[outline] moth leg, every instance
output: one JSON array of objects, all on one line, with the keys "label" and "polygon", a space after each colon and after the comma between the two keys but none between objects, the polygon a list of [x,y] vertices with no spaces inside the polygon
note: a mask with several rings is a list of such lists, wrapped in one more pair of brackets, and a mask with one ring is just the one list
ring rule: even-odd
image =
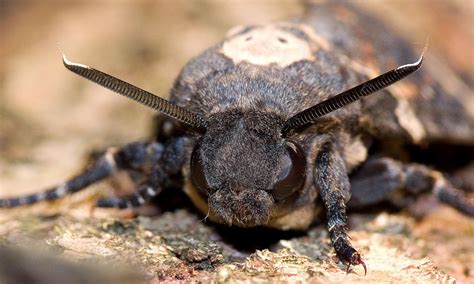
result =
[{"label": "moth leg", "polygon": [[138,191],[130,195],[122,197],[110,197],[102,198],[97,201],[97,207],[110,208],[117,208],[121,209],[139,207],[157,195],[162,191],[164,182],[168,180],[170,175],[175,174],[180,171],[183,162],[185,157],[185,139],[178,138],[169,143],[164,149],[160,150],[160,154],[154,156],[152,168],[146,181],[139,186]]},{"label": "moth leg", "polygon": [[348,206],[357,208],[378,203],[384,201],[388,201],[400,207],[406,207],[415,201],[417,196],[424,193],[432,192],[437,199],[453,207],[463,213],[470,216],[474,216],[474,205],[462,191],[455,188],[442,174],[423,165],[415,164],[404,164],[389,158],[379,158],[368,161],[351,179],[351,192],[352,196]]},{"label": "moth leg", "polygon": [[[129,180],[123,181],[120,179],[114,179],[113,187],[117,186],[117,188],[121,189],[134,190],[132,191],[138,190],[139,186],[146,178],[147,172],[142,169],[135,170],[131,169],[124,170]],[[104,149],[100,150],[94,150],[86,154],[86,161],[87,161],[86,165],[92,165],[105,154],[107,153],[108,149]]]},{"label": "moth leg", "polygon": [[366,274],[367,270],[366,266],[360,254],[354,249],[349,240],[347,224],[346,204],[350,196],[349,190],[350,186],[346,170],[342,159],[339,154],[328,147],[318,154],[316,162],[315,182],[317,187],[319,187],[322,200],[325,206],[327,218],[329,235],[337,255],[340,260],[348,264],[348,272],[351,265],[362,265]]},{"label": "moth leg", "polygon": [[96,182],[104,179],[108,177],[114,172],[118,170],[139,169],[149,160],[155,159],[162,154],[162,145],[155,143],[136,142],[128,144],[119,149],[115,148],[111,148],[106,151],[91,164],[81,173],[58,186],[52,188],[42,192],[19,197],[0,199],[0,208],[9,208],[33,204],[45,200],[54,200],[79,191]]},{"label": "moth leg", "polygon": [[155,188],[145,183],[144,185],[140,186],[137,192],[133,194],[129,195],[125,197],[105,197],[98,199],[96,203],[96,207],[105,208],[115,208],[122,209],[139,207],[161,192],[161,187]]},{"label": "moth leg", "polygon": [[135,193],[124,197],[107,197],[98,199],[96,206],[104,208],[117,208],[122,209],[139,207],[151,199],[159,194],[162,190],[162,184],[166,176],[157,171],[153,174],[157,176],[151,180],[149,180],[142,184]]}]

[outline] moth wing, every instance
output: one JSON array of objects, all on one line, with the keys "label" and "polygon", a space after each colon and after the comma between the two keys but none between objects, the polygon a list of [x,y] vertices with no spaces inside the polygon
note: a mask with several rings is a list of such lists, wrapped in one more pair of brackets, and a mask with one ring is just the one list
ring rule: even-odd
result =
[{"label": "moth wing", "polygon": [[[400,139],[416,143],[440,142],[457,144],[474,145],[474,95],[472,82],[463,81],[445,62],[428,53],[420,70],[385,90],[380,94],[362,100],[362,114],[360,122],[374,137]],[[335,1],[327,1],[330,3],[309,5],[308,9],[303,21],[312,27],[316,33],[327,42],[328,46],[343,57],[348,72],[356,72],[361,82],[394,68],[418,60],[425,44],[424,39],[415,44],[408,42],[381,21],[352,5]]]}]

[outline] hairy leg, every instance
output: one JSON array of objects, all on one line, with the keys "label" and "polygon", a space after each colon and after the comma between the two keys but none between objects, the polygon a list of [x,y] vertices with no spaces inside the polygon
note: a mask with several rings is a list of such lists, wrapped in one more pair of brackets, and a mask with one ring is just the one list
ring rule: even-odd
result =
[{"label": "hairy leg", "polygon": [[328,229],[332,243],[337,255],[343,262],[348,263],[348,271],[351,265],[355,265],[362,264],[366,273],[366,266],[359,253],[354,249],[349,240],[347,224],[346,203],[349,198],[349,181],[343,161],[339,154],[331,149],[329,145],[318,154],[316,163],[315,176],[315,181],[316,185],[320,190],[321,197],[326,209],[327,221]]},{"label": "hairy leg", "polygon": [[[115,189],[116,186],[119,192],[124,189],[133,191],[138,190],[139,185],[146,180],[146,173],[142,170],[129,170],[131,169],[122,172],[126,173],[127,180],[124,180],[121,176],[113,179],[112,184]],[[94,164],[100,158],[106,153],[108,149],[104,149],[100,150],[94,150],[86,155],[86,166]]]},{"label": "hairy leg", "polygon": [[162,185],[164,181],[168,176],[158,167],[155,167],[149,179],[139,186],[137,192],[125,197],[110,197],[100,198],[97,202],[97,207],[110,208],[119,208],[121,209],[138,207],[142,205],[157,195],[162,191]]},{"label": "hairy leg", "polygon": [[431,192],[437,199],[453,207],[463,213],[470,216],[474,216],[474,203],[468,199],[462,191],[455,188],[442,174],[423,165],[415,164],[404,164],[389,158],[379,158],[367,161],[363,167],[351,178],[351,192],[352,196],[348,206],[355,208],[359,208],[370,205],[376,204],[383,201],[388,201],[400,207],[405,207],[413,203],[420,194]]},{"label": "hairy leg", "polygon": [[110,208],[112,207],[121,209],[139,207],[157,195],[162,191],[164,182],[169,179],[169,176],[180,171],[183,162],[186,156],[186,146],[187,140],[178,138],[179,139],[173,139],[172,142],[165,147],[160,149],[159,155],[155,155],[152,164],[151,170],[145,182],[140,185],[137,192],[128,196],[120,197],[110,197],[102,198],[97,201],[97,206],[100,207]]},{"label": "hairy leg", "polygon": [[32,204],[45,200],[52,200],[60,198],[65,195],[77,192],[96,182],[108,177],[117,170],[139,170],[147,163],[152,163],[158,159],[163,151],[163,145],[156,143],[151,143],[137,142],[128,144],[119,149],[113,148],[106,151],[99,157],[81,173],[58,186],[49,189],[45,191],[24,196],[2,199],[0,199],[0,208],[9,208]]}]

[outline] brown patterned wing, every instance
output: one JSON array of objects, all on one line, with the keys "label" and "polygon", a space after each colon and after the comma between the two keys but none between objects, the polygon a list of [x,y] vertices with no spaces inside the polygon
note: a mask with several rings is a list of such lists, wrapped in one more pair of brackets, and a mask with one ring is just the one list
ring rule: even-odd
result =
[{"label": "brown patterned wing", "polygon": [[[374,96],[362,101],[363,113],[359,122],[374,136],[380,138],[403,139],[414,143],[437,142],[470,145],[474,145],[474,97],[472,80],[464,80],[450,68],[448,64],[431,54],[429,48],[423,65],[419,72],[388,88],[384,95]],[[378,18],[353,5],[340,1],[328,1],[328,3],[310,3],[303,21],[314,29],[316,33],[324,39],[335,53],[340,54],[350,71],[360,74],[361,81],[378,75],[397,66],[403,65],[416,60],[422,51],[426,41],[422,37],[418,43],[411,43],[391,29]]]}]

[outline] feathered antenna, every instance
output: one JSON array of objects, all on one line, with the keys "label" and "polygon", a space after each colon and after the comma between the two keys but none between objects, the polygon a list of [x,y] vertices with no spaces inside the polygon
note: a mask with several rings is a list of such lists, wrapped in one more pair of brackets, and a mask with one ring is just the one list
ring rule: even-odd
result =
[{"label": "feathered antenna", "polygon": [[189,111],[170,102],[153,94],[135,86],[103,72],[82,64],[74,63],[68,60],[64,54],[62,54],[63,62],[64,66],[69,70],[91,81],[142,104],[165,114],[171,117],[189,125],[194,129],[203,132],[206,128],[206,121],[202,116],[193,112]]},{"label": "feathered antenna", "polygon": [[427,46],[425,48],[418,61],[410,64],[403,65],[397,68],[387,72],[377,77],[352,88],[326,100],[295,115],[287,120],[283,125],[281,132],[283,136],[289,136],[294,133],[299,129],[307,125],[314,123],[316,119],[356,101],[363,97],[367,96],[385,88],[411,74],[421,67]]}]

